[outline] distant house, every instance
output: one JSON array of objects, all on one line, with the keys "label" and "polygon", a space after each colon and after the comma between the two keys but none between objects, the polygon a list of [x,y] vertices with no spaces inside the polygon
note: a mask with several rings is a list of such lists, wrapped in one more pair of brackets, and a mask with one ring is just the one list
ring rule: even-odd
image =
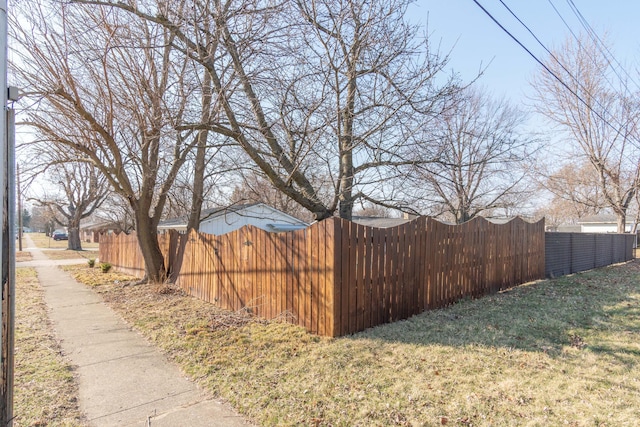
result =
[{"label": "distant house", "polygon": [[560,224],[554,227],[550,227],[547,231],[564,232],[571,233],[578,233],[582,232],[582,228],[581,225],[577,224]]},{"label": "distant house", "polygon": [[[585,217],[577,221],[577,223],[580,227],[580,231],[586,233],[617,233],[617,216],[610,214],[600,214],[598,215],[593,215]],[[625,232],[631,232],[633,228],[633,224],[627,221],[625,229]]]},{"label": "distant house", "polygon": [[[217,235],[225,234],[238,229],[246,225],[252,225],[267,231],[274,232],[291,231],[308,227],[306,222],[285,213],[277,209],[262,203],[253,203],[251,204],[238,204],[223,208],[207,209],[202,211],[199,232]],[[183,233],[187,231],[187,218],[175,218],[162,221],[158,227],[159,232],[174,230]]]},{"label": "distant house", "polygon": [[81,241],[89,243],[93,242],[95,243],[99,243],[99,239],[101,234],[110,233],[118,233],[122,232],[122,228],[117,224],[111,221],[101,221],[97,221],[85,222],[81,222],[79,232]]}]

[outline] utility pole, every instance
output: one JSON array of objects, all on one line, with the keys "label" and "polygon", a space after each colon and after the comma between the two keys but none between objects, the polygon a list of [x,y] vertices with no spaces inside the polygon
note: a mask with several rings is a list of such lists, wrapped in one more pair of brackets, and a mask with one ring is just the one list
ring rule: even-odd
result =
[{"label": "utility pole", "polygon": [[2,178],[3,204],[2,241],[2,262],[1,266],[2,272],[2,342],[1,363],[2,367],[0,389],[0,426],[13,426],[14,363],[15,300],[15,212],[16,208],[15,197],[15,111],[11,108],[5,108],[6,112],[2,115],[6,122],[6,130],[4,137],[2,154],[4,174]]},{"label": "utility pole", "polygon": [[2,300],[0,306],[0,316],[2,323],[0,330],[0,427],[13,426],[14,331],[15,317],[15,177],[14,109],[8,107],[8,99],[17,100],[18,95],[16,87],[9,90],[7,83],[7,40],[8,36],[7,17],[7,0],[0,0],[0,180],[0,191],[2,195],[2,208],[0,212],[0,269]]},{"label": "utility pole", "polygon": [[21,251],[23,250],[22,237],[23,239],[23,222],[22,205],[21,201],[22,199],[21,195],[20,176],[20,170],[19,165],[16,161],[16,188],[17,208],[18,230],[18,250]]}]

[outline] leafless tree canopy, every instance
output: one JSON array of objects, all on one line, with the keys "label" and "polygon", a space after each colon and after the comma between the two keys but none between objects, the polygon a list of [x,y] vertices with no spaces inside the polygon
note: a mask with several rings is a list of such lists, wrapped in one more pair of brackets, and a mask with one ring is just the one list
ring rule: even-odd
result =
[{"label": "leafless tree canopy", "polygon": [[570,40],[554,52],[552,57],[547,60],[547,65],[566,85],[561,83],[549,73],[542,73],[534,81],[538,111],[547,117],[562,133],[567,141],[575,148],[574,157],[578,163],[587,162],[593,169],[597,178],[598,192],[604,201],[603,206],[611,209],[618,217],[618,232],[624,232],[626,212],[636,193],[640,182],[640,146],[638,142],[638,101],[628,91],[624,81],[619,87],[612,82],[607,74],[608,62],[601,49],[589,37],[583,37],[578,41]]},{"label": "leafless tree canopy", "polygon": [[[209,72],[220,114],[206,123],[192,123],[193,128],[205,128],[232,138],[276,188],[321,219],[331,216],[338,209],[341,216],[350,218],[354,201],[375,186],[381,186],[396,166],[407,164],[404,154],[423,139],[418,137],[425,120],[438,112],[443,99],[457,89],[453,80],[441,74],[448,59],[429,49],[428,41],[419,37],[418,28],[407,24],[405,16],[408,1],[319,0],[299,2],[177,0],[149,2],[113,2],[77,0],[82,3],[112,4],[150,22],[160,24],[171,33],[174,46],[196,61]],[[318,190],[327,180],[334,190],[325,198]]]},{"label": "leafless tree canopy", "polygon": [[[167,276],[155,236],[160,219],[172,213],[188,215],[190,226],[196,227],[207,193],[222,194],[233,178],[240,177],[246,186],[277,191],[265,195],[285,206],[293,201],[319,221],[336,214],[350,219],[356,202],[389,208],[426,201],[464,221],[515,196],[522,176],[515,168],[525,154],[524,143],[515,133],[517,111],[462,89],[454,74],[444,73],[449,57],[431,49],[430,40],[405,18],[410,0],[295,0],[279,2],[268,0],[72,0],[60,3],[53,0],[36,0],[20,4],[21,26],[12,26],[18,46],[14,71],[29,88],[26,122],[36,132],[38,148],[61,147],[70,160],[93,164],[130,207],[150,280],[162,280]],[[420,181],[422,192],[395,191],[394,183],[413,177]]]},{"label": "leafless tree canopy", "polygon": [[190,116],[201,117],[199,108],[190,101],[195,85],[184,76],[193,76],[192,63],[172,46],[173,34],[165,28],[150,22],[134,19],[128,14],[117,9],[92,6],[69,6],[42,1],[21,4],[21,26],[13,26],[13,37],[20,46],[17,55],[15,72],[29,89],[28,95],[33,104],[24,112],[27,117],[26,123],[34,129],[38,137],[37,144],[62,147],[76,160],[93,164],[106,178],[110,186],[128,201],[136,216],[136,225],[147,267],[147,274],[151,280],[161,280],[165,270],[155,236],[169,190],[187,155],[197,142],[196,138],[187,139],[175,128]]},{"label": "leafless tree canopy", "polygon": [[72,250],[81,250],[80,225],[81,220],[89,217],[102,205],[111,190],[106,184],[104,176],[97,171],[91,164],[76,162],[65,162],[52,165],[47,174],[48,180],[55,184],[54,188],[59,188],[63,190],[61,194],[44,194],[36,201],[41,205],[46,207],[50,210],[52,219],[58,224],[68,229],[68,248]]},{"label": "leafless tree canopy", "polygon": [[263,176],[256,173],[244,173],[241,183],[236,185],[229,200],[231,204],[260,202],[276,208],[288,214],[307,222],[314,221],[309,212],[301,206],[273,187],[270,181]]},{"label": "leafless tree canopy", "polygon": [[589,163],[570,162],[559,168],[550,165],[546,168],[542,167],[536,168],[539,187],[551,193],[552,197],[549,202],[539,208],[536,216],[545,217],[545,225],[555,227],[562,224],[569,224],[583,217],[600,213],[607,206],[601,194],[597,173]]},{"label": "leafless tree canopy", "polygon": [[95,222],[102,222],[106,223],[106,226],[117,232],[122,232],[129,233],[135,230],[135,216],[127,200],[117,193],[110,193],[109,196],[101,207],[99,214],[94,217]]},{"label": "leafless tree canopy", "polygon": [[[438,154],[426,153],[430,161],[418,162],[409,170],[402,186],[411,193],[406,195],[406,199],[415,198],[415,205],[435,216],[442,216],[457,223],[465,222],[482,213],[487,214],[497,210],[522,205],[523,199],[532,190],[526,184],[527,169],[523,163],[529,160],[537,145],[532,139],[523,136],[518,132],[524,118],[523,113],[504,101],[493,100],[486,94],[476,89],[467,89],[450,100],[448,107],[438,118],[431,137],[438,143],[431,144],[439,149]],[[418,156],[424,156],[423,151],[418,151]]]}]

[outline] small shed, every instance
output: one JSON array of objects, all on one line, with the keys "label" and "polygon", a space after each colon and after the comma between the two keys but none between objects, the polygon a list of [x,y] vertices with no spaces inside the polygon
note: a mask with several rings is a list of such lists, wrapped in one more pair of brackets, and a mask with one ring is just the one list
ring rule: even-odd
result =
[{"label": "small shed", "polygon": [[[199,232],[217,235],[225,234],[238,229],[246,225],[252,225],[267,231],[274,232],[291,231],[308,227],[307,223],[275,208],[263,203],[254,203],[250,204],[237,204],[222,208],[207,209],[202,211]],[[161,233],[172,229],[184,234],[187,230],[187,218],[175,218],[162,221],[157,228]]]}]

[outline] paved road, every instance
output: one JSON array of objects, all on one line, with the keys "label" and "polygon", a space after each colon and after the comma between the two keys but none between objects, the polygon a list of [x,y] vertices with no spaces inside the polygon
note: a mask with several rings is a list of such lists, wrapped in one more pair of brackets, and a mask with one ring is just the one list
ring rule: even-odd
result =
[{"label": "paved road", "polygon": [[34,266],[45,292],[45,300],[50,309],[50,315],[64,352],[76,367],[79,380],[79,398],[80,408],[87,416],[92,426],[119,426],[187,427],[248,426],[247,422],[225,405],[209,397],[189,380],[154,347],[150,345],[137,333],[131,330],[122,319],[103,303],[101,297],[60,269],[55,265],[74,263],[85,263],[86,259],[70,260],[50,260],[27,238],[27,250],[33,254],[33,261],[16,263],[17,267]]}]

